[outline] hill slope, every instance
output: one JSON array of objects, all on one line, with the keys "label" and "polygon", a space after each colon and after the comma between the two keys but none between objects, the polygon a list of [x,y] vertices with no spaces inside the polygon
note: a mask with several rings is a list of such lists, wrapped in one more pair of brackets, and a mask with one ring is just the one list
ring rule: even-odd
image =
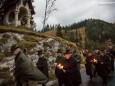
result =
[{"label": "hill slope", "polygon": [[99,48],[103,46],[110,45],[114,45],[115,43],[115,25],[111,23],[106,22],[98,19],[87,19],[89,20],[85,20],[78,23],[74,23],[74,24],[68,26],[62,27],[61,26],[58,28],[56,29],[61,29],[61,35],[62,33],[61,37],[69,41],[70,41],[74,42],[78,44],[78,48],[79,47],[85,48],[84,47],[92,49],[90,48]]}]

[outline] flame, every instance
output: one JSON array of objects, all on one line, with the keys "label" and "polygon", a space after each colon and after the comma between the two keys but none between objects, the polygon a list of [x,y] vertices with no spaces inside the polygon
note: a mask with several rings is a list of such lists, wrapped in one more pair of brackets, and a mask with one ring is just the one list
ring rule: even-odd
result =
[{"label": "flame", "polygon": [[59,69],[63,69],[63,66],[60,64],[57,65]]},{"label": "flame", "polygon": [[94,62],[97,62],[96,58],[95,60],[94,58]]},{"label": "flame", "polygon": [[61,67],[61,64],[58,64],[58,67]]},{"label": "flame", "polygon": [[61,66],[61,69],[63,69],[63,66]]}]

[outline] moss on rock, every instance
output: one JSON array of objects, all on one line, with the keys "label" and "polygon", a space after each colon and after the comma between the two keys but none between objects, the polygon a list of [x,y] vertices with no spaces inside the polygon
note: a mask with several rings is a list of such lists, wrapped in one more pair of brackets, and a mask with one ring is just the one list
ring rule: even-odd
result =
[{"label": "moss on rock", "polygon": [[50,42],[43,42],[44,47],[50,47],[51,48],[53,44]]},{"label": "moss on rock", "polygon": [[19,42],[17,45],[22,49],[27,49],[27,51],[29,51],[37,45],[37,43],[35,42],[23,41]]},{"label": "moss on rock", "polygon": [[35,36],[28,35],[24,35],[24,39],[27,41],[35,42],[39,42],[39,39]]},{"label": "moss on rock", "polygon": [[3,34],[1,39],[0,40],[0,44],[5,44],[3,43],[7,42],[10,37],[10,35],[6,33],[4,34]]}]

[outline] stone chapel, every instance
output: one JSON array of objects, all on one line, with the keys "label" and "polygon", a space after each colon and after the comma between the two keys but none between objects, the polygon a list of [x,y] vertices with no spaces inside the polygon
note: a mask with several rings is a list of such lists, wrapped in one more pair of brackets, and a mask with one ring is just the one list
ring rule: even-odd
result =
[{"label": "stone chapel", "polygon": [[17,27],[19,26],[29,28],[33,28],[34,24],[35,24],[32,16],[35,14],[34,7],[32,4],[33,0],[1,0],[0,5],[0,23],[4,25],[9,25]]}]

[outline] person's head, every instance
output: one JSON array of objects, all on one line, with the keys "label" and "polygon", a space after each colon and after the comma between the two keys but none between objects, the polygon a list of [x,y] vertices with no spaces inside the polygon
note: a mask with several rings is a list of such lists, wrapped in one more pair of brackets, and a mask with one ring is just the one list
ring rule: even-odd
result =
[{"label": "person's head", "polygon": [[26,55],[27,53],[27,49],[25,48],[24,47],[23,51]]},{"label": "person's head", "polygon": [[91,55],[92,57],[92,53],[89,51],[87,55],[90,57]]},{"label": "person's head", "polygon": [[86,54],[89,52],[86,48],[84,51],[83,49],[83,53]]},{"label": "person's head", "polygon": [[17,55],[20,51],[21,49],[15,44],[11,46],[11,52],[13,55]]},{"label": "person's head", "polygon": [[62,53],[61,49],[58,49],[56,53],[57,53],[57,56],[61,56],[62,54]]},{"label": "person's head", "polygon": [[112,46],[109,46],[109,50],[113,49],[112,48]]},{"label": "person's head", "polygon": [[41,57],[42,57],[43,53],[43,51],[41,50],[38,51],[38,56]]},{"label": "person's head", "polygon": [[66,50],[65,54],[65,58],[68,59],[70,59],[71,55],[70,50]]},{"label": "person's head", "polygon": [[100,53],[101,56],[104,56],[105,54],[104,50],[101,50]]}]

